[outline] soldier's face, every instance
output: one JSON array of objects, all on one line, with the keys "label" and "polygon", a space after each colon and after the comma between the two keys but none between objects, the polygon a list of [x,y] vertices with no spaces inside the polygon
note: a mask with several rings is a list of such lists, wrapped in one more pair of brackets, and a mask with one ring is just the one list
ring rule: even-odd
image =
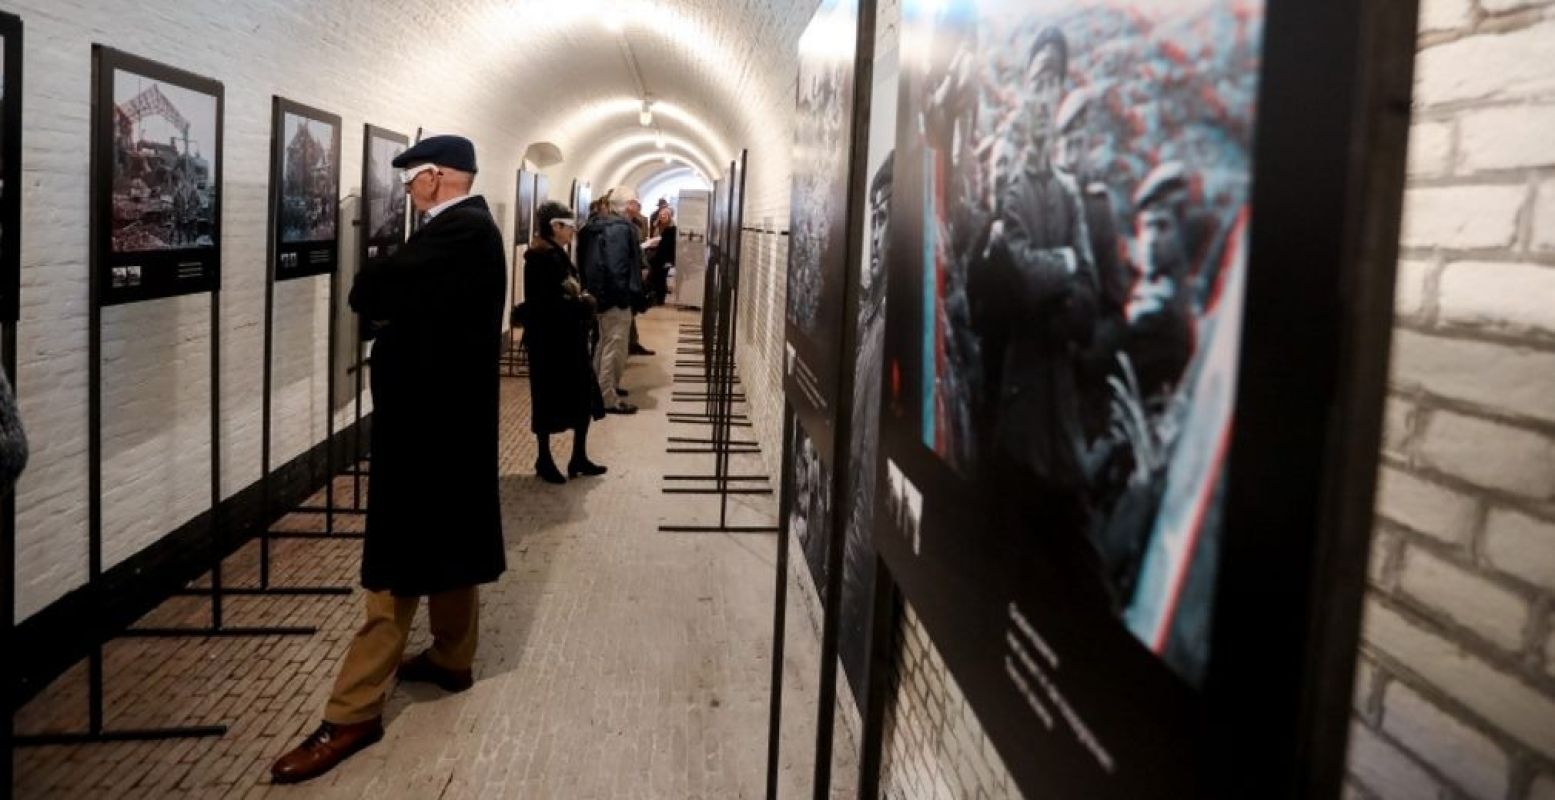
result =
[{"label": "soldier's face", "polygon": [[1186,260],[1182,244],[1181,227],[1176,215],[1164,208],[1150,207],[1140,213],[1136,225],[1139,242],[1147,261],[1147,274],[1151,277],[1169,276],[1176,273]]},{"label": "soldier's face", "polygon": [[870,265],[864,277],[864,289],[870,288],[881,273],[882,267],[882,259],[888,235],[889,209],[889,197],[884,189],[874,193],[871,199],[871,236]]},{"label": "soldier's face", "polygon": [[1083,132],[1076,130],[1059,137],[1055,159],[1059,166],[1072,173],[1076,173],[1080,171],[1083,165],[1085,153],[1088,149],[1086,137]]},{"label": "soldier's face", "polygon": [[1062,76],[1058,74],[1057,56],[1053,47],[1045,47],[1032,61],[1027,76],[1028,91],[1027,120],[1032,143],[1039,148],[1046,147],[1051,141],[1055,115],[1061,98]]}]

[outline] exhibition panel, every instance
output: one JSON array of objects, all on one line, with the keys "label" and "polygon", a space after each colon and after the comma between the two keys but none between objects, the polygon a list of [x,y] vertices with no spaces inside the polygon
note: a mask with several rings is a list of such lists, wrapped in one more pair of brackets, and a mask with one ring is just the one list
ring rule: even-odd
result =
[{"label": "exhibition panel", "polygon": [[[228,588],[229,593],[243,595],[350,595],[350,586],[272,586],[271,546],[274,539],[359,538],[359,533],[337,533],[334,477],[336,470],[334,448],[326,448],[326,474],[332,477],[325,485],[324,530],[320,534],[273,530],[272,442],[274,393],[275,290],[277,281],[321,275],[328,275],[328,308],[333,312],[339,303],[340,217],[340,144],[342,125],[340,116],[275,96],[272,103],[270,250],[265,291],[263,391],[261,411],[261,518],[258,586]],[[330,313],[327,332],[325,440],[333,442],[335,429],[333,409],[337,373],[338,313]]]},{"label": "exhibition panel", "polygon": [[520,169],[516,176],[515,201],[514,232],[513,243],[515,247],[526,247],[532,235],[534,210],[538,207],[535,201],[535,175],[529,171]]},{"label": "exhibition panel", "polygon": [[[833,776],[837,740],[857,741],[859,732],[846,726],[863,697],[875,556],[853,518],[854,496],[866,468],[857,451],[869,443],[854,426],[861,421],[854,408],[859,362],[859,318],[862,217],[853,202],[866,165],[875,31],[875,3],[867,2],[823,2],[800,38],[787,289],[784,389],[792,418],[785,441],[784,546],[799,545],[807,576],[795,581],[804,618],[777,625],[774,637],[805,633],[820,640],[819,688],[813,703],[801,695],[782,697],[781,727],[815,723],[815,748],[808,753],[781,753],[768,770],[790,772],[798,762],[812,763],[812,792],[821,797],[849,786],[855,775]],[[844,711],[838,707],[839,671],[844,672],[843,692],[854,696]]]},{"label": "exhibition panel", "polygon": [[94,186],[92,207],[95,261],[103,306],[213,290],[220,287],[220,222],[223,88],[219,82],[102,46],[94,47]]},{"label": "exhibition panel", "polygon": [[793,186],[790,207],[790,239],[787,277],[784,382],[786,396],[823,451],[833,452],[839,401],[839,380],[847,261],[845,235],[855,82],[854,44],[858,7],[856,0],[840,1],[823,2],[800,39],[796,103]]},{"label": "exhibition panel", "polygon": [[[20,279],[20,256],[22,107],[22,24],[20,18],[9,14],[0,13],[0,323],[17,322]],[[16,370],[9,368],[6,373],[14,380]]]},{"label": "exhibition panel", "polygon": [[273,100],[271,173],[272,213],[272,269],[277,280],[333,273],[338,263],[341,121],[340,116],[302,105],[278,96]]},{"label": "exhibition panel", "polygon": [[[1370,496],[1383,373],[1361,371],[1385,359],[1392,247],[1359,254],[1355,238],[1370,225],[1397,231],[1400,127],[1369,162],[1353,144],[1407,106],[1408,82],[1390,67],[1409,56],[1412,30],[1357,25],[1376,5],[1359,1],[1319,12],[1295,2],[1053,3],[962,0],[907,4],[891,200],[882,406],[882,491],[878,492],[875,543],[1024,792],[1123,798],[1246,794],[1255,786],[1337,786],[1341,735],[1316,736],[1344,723],[1351,661],[1318,659],[1353,651],[1362,575],[1335,563],[1365,561],[1368,515],[1344,497]],[[1328,71],[1350,84],[1316,91],[1293,42],[1334,25],[1374,37]],[[1274,397],[1241,377],[1274,364],[1300,372],[1301,394]],[[1268,160],[1275,141],[1334,166],[1322,180]],[[1257,683],[1246,670],[1270,658],[1295,665],[1286,683]],[[1270,110],[1300,92],[1309,124],[1274,121]],[[1368,225],[1282,212],[1292,206],[1342,209]],[[1270,327],[1301,299],[1310,303],[1300,323]],[[1329,410],[1355,402],[1368,412],[1339,420]],[[1268,435],[1271,427],[1309,432],[1303,440]],[[1284,244],[1299,228],[1305,256]]]}]

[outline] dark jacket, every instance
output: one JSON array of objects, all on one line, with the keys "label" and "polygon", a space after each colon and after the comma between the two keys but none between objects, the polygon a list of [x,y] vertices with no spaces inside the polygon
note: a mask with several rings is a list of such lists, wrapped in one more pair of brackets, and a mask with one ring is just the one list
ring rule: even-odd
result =
[{"label": "dark jacket", "polygon": [[589,334],[593,319],[593,310],[581,296],[577,272],[565,251],[540,237],[534,237],[524,255],[525,323],[524,343],[529,355],[531,403],[531,430],[538,434],[558,433],[578,427],[589,418],[603,418],[604,407],[589,351]]},{"label": "dark jacket", "polygon": [[632,307],[643,292],[640,272],[643,259],[637,228],[629,221],[619,216],[603,215],[591,219],[578,234],[576,250],[586,290],[598,299],[598,311]]},{"label": "dark jacket", "polygon": [[349,300],[356,313],[377,326],[377,342],[372,354],[371,389],[374,406],[371,434],[372,470],[361,584],[370,591],[388,590],[399,596],[423,595],[494,581],[505,569],[498,480],[499,358],[506,283],[505,247],[485,200],[477,195],[451,207],[421,227],[394,255],[366,265],[356,278]]},{"label": "dark jacket", "polygon": [[649,258],[649,265],[655,271],[667,269],[676,262],[676,249],[677,227],[672,224],[661,229],[658,233],[660,240]]},{"label": "dark jacket", "polygon": [[1021,180],[1012,182],[1001,195],[1005,236],[991,248],[989,263],[971,272],[968,289],[973,318],[981,336],[986,386],[981,415],[985,425],[979,443],[1054,487],[1072,488],[1080,485],[1083,433],[1077,396],[1077,353],[1088,343],[1094,323],[1095,276],[1081,195],[1072,178],[1061,172],[1028,167]]}]

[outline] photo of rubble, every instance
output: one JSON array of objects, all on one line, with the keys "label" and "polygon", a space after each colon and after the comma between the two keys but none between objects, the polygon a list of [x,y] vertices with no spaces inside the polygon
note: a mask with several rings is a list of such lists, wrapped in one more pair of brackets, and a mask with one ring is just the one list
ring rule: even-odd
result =
[{"label": "photo of rubble", "polygon": [[337,134],[332,124],[289,112],[284,115],[284,148],[279,206],[279,223],[282,243],[311,242],[333,240],[337,234],[339,171],[333,146]]},{"label": "photo of rubble", "polygon": [[370,221],[368,240],[398,242],[404,240],[406,219],[406,195],[391,161],[406,149],[406,143],[373,135],[370,142],[367,175],[368,183],[365,187],[366,219]]},{"label": "photo of rubble", "polygon": [[112,135],[112,218],[111,245],[113,253],[182,250],[215,247],[217,192],[213,165],[217,151],[218,97],[123,69],[115,69],[112,80],[113,110]]}]

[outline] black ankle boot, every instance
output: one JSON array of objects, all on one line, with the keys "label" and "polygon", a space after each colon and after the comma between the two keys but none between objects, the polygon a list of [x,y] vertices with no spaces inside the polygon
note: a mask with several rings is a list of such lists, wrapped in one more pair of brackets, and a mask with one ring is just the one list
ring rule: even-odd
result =
[{"label": "black ankle boot", "polygon": [[553,484],[565,484],[568,478],[561,473],[552,460],[536,461],[535,468],[537,476],[546,481]]},{"label": "black ankle boot", "polygon": [[597,476],[605,474],[608,470],[607,467],[593,463],[585,458],[580,460],[576,459],[569,462],[568,471],[568,478],[575,477],[579,475],[588,476]]}]

